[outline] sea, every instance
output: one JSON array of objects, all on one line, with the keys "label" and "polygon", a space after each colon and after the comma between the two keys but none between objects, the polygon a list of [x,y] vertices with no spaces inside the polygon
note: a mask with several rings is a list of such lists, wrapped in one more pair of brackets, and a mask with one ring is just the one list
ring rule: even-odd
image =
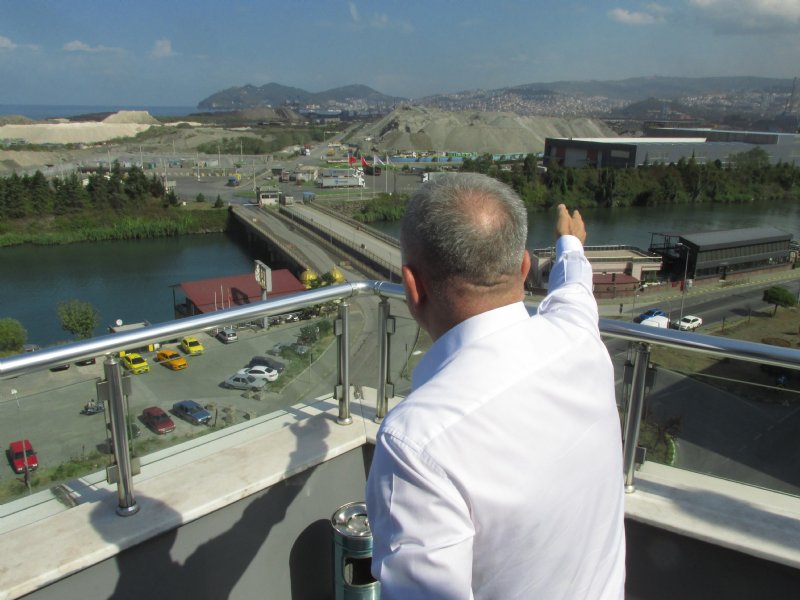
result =
[{"label": "sea", "polygon": [[87,114],[114,112],[125,110],[134,111],[147,111],[152,117],[175,117],[186,116],[194,113],[201,112],[197,107],[183,106],[120,105],[42,105],[20,104],[0,104],[0,116],[9,115],[19,115],[35,120],[41,120],[55,118],[67,118]]}]

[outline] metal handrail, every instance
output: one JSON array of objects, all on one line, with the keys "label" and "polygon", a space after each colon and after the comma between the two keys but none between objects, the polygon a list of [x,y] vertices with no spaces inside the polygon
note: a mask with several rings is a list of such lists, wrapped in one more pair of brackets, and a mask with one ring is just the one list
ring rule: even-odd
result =
[{"label": "metal handrail", "polygon": [[377,295],[383,298],[406,300],[402,286],[382,281],[361,281],[350,283],[344,283],[287,295],[232,308],[147,326],[128,331],[110,334],[41,350],[0,359],[0,380],[73,361],[115,353],[147,343],[168,340],[186,334],[209,330],[231,323],[253,321],[263,317],[280,314],[323,303],[359,296]]},{"label": "metal handrail", "polygon": [[634,323],[608,319],[600,319],[600,329],[601,335],[618,339],[697,352],[721,358],[732,358],[745,361],[797,369],[800,369],[800,350],[747,341],[673,330],[655,328]]}]

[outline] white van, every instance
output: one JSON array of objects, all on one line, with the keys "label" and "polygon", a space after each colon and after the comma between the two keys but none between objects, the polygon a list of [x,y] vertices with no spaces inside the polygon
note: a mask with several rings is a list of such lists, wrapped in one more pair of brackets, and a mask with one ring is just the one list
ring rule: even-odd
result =
[{"label": "white van", "polygon": [[642,325],[659,328],[670,328],[670,322],[668,317],[664,316],[655,316],[641,321]]}]

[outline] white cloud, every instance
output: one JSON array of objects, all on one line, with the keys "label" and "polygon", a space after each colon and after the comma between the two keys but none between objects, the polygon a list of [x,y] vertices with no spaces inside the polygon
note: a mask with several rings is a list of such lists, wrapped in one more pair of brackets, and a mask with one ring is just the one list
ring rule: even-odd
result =
[{"label": "white cloud", "polygon": [[663,17],[659,14],[646,13],[646,12],[631,11],[621,8],[615,8],[608,12],[609,17],[614,21],[628,25],[653,25],[663,22]]},{"label": "white cloud", "polygon": [[0,49],[7,49],[14,50],[18,46],[8,38],[0,35]]},{"label": "white cloud", "polygon": [[64,44],[63,49],[68,52],[97,53],[115,53],[122,52],[122,49],[100,45],[93,47],[79,40],[74,40]]},{"label": "white cloud", "polygon": [[353,21],[355,22],[359,22],[360,18],[357,6],[354,2],[350,2],[348,3],[350,15]]},{"label": "white cloud", "polygon": [[710,23],[718,33],[766,33],[797,32],[800,28],[800,0],[689,0],[689,5],[696,10],[699,16]]},{"label": "white cloud", "polygon": [[151,51],[150,56],[157,59],[163,58],[167,58],[175,55],[171,45],[171,41],[166,39],[156,40]]}]

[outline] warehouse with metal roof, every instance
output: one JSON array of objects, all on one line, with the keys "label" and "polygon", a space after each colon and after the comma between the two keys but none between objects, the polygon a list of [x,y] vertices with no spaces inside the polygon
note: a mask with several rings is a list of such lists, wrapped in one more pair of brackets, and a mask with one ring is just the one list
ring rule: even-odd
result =
[{"label": "warehouse with metal roof", "polygon": [[725,280],[745,277],[759,271],[792,268],[792,252],[790,248],[792,234],[773,227],[754,227],[738,229],[691,233],[652,233],[649,250],[663,257],[664,265],[662,273],[674,280]]},{"label": "warehouse with metal roof", "polygon": [[545,138],[544,163],[576,168],[587,166],[599,168],[633,168],[648,164],[668,164],[693,157],[700,164],[719,161],[724,165],[729,164],[733,155],[747,152],[755,148],[762,148],[767,154],[771,164],[786,163],[800,163],[800,135],[784,133],[718,130],[699,128],[655,128],[647,131],[647,137],[589,138]]}]

